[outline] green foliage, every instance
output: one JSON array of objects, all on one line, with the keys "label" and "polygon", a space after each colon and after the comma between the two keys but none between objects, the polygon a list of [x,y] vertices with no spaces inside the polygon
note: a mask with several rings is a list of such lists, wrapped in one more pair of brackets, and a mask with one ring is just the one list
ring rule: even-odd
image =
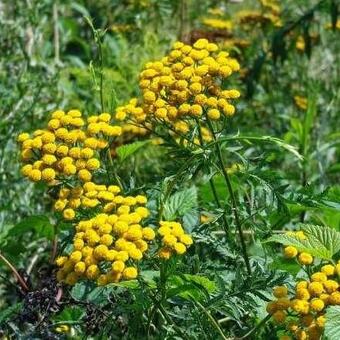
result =
[{"label": "green foliage", "polygon": [[340,233],[335,230],[328,227],[322,226],[318,226],[305,224],[301,225],[301,229],[305,234],[307,239],[301,239],[296,236],[292,235],[275,235],[269,238],[266,242],[277,242],[286,245],[291,245],[295,247],[299,250],[309,253],[312,255],[322,259],[328,260],[332,260],[333,256],[340,251]]},{"label": "green foliage", "polygon": [[325,332],[325,336],[327,340],[335,340],[339,338],[340,334],[340,307],[338,306],[329,306],[331,307],[327,308],[326,317]]},{"label": "green foliage", "polygon": [[136,142],[129,144],[123,145],[117,148],[116,151],[120,161],[123,161],[130,156],[134,154],[140,149],[147,145],[150,142],[148,141],[138,141],[140,142]]},{"label": "green foliage", "polygon": [[165,219],[170,221],[175,219],[180,216],[184,216],[194,208],[197,206],[197,191],[195,187],[191,187],[182,191],[177,192],[169,197],[164,204],[163,215]]}]

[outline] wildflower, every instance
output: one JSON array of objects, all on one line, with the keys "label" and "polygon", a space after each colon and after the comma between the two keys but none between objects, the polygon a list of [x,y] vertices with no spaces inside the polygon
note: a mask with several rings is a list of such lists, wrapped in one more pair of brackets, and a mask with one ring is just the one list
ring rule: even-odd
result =
[{"label": "wildflower", "polygon": [[298,252],[296,248],[292,246],[288,246],[284,248],[284,256],[287,258],[293,258],[297,256]]}]

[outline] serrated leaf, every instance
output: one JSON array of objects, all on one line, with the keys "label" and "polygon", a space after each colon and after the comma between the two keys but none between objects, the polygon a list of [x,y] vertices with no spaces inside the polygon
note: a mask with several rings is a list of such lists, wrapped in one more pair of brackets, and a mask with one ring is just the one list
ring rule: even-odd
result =
[{"label": "serrated leaf", "polygon": [[276,242],[280,243],[284,245],[290,245],[296,247],[300,251],[307,252],[313,256],[317,257],[321,259],[331,260],[334,255],[340,250],[340,233],[335,230],[328,227],[315,225],[310,225],[306,224],[301,228],[304,232],[307,238],[305,239],[299,239],[292,235],[274,235],[264,242]]},{"label": "serrated leaf", "polygon": [[26,218],[17,224],[10,230],[9,235],[12,236],[18,235],[28,231],[33,230],[41,237],[45,237],[51,240],[52,240],[54,235],[53,228],[53,227],[48,217],[43,215],[37,215],[35,216],[31,216]]},{"label": "serrated leaf", "polygon": [[171,196],[166,202],[164,206],[163,217],[167,220],[173,220],[177,218],[177,217],[181,217],[190,211],[197,206],[197,189],[194,187],[192,187],[179,192],[177,192]]},{"label": "serrated leaf", "polygon": [[76,283],[71,290],[70,294],[74,300],[82,301],[86,300],[87,295],[91,292],[94,287],[94,286],[88,283],[83,281],[84,282],[80,282]]},{"label": "serrated leaf", "polygon": [[340,337],[340,306],[331,306],[327,308],[326,315],[326,320],[324,334],[325,335],[327,340],[338,340]]},{"label": "serrated leaf", "polygon": [[149,143],[148,139],[147,141],[139,141],[129,144],[123,145],[117,148],[116,151],[120,161],[124,161],[127,158],[135,153],[141,148],[147,144]]}]

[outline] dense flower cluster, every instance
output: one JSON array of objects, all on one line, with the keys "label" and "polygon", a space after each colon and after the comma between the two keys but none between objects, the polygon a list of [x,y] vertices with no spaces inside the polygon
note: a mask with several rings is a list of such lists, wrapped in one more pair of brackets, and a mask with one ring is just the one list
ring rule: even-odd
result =
[{"label": "dense flower cluster", "polygon": [[[232,116],[235,112],[235,108],[230,101],[240,96],[239,91],[233,89],[223,90],[221,86],[222,80],[230,76],[233,72],[238,71],[240,67],[237,61],[229,56],[227,52],[219,52],[218,46],[205,39],[200,39],[192,46],[177,41],[168,55],[159,61],[147,63],[140,75],[140,86],[143,97],[139,103],[134,99],[124,106],[117,108],[116,115],[116,120],[127,121],[138,126],[149,124],[154,127],[157,123],[161,123],[169,128],[172,133],[179,135],[187,135],[190,131],[192,134],[198,118],[202,127],[203,138],[212,139],[209,131],[203,126],[206,119],[217,120],[224,116]],[[194,138],[198,138],[197,134]]]},{"label": "dense flower cluster", "polygon": [[108,143],[107,138],[119,136],[122,132],[121,127],[110,125],[111,114],[103,113],[98,116],[91,116],[85,121],[82,117],[81,111],[76,110],[72,110],[66,113],[59,110],[54,112],[45,129],[34,131],[32,135],[25,133],[21,133],[18,137],[18,142],[21,143],[21,154],[22,160],[25,165],[22,168],[22,174],[34,182],[44,181],[52,185],[57,184],[58,180],[63,181],[65,178],[76,177],[82,182],[86,182],[90,181],[92,177],[92,173],[100,167],[100,161],[98,155],[98,151],[107,147]]},{"label": "dense flower cluster", "polygon": [[183,228],[181,224],[177,222],[169,221],[161,221],[159,226],[158,233],[161,237],[162,243],[162,247],[158,253],[159,257],[165,259],[169,259],[173,253],[180,255],[184,254],[189,246],[193,243],[191,236],[185,233]]},{"label": "dense flower cluster", "polygon": [[148,242],[152,241],[155,237],[155,233],[153,229],[149,227],[142,227],[141,223],[149,214],[148,209],[143,206],[147,201],[146,197],[140,195],[135,197],[130,196],[126,197],[121,196],[117,196],[114,202],[108,203],[104,209],[105,213],[101,213],[90,219],[80,221],[75,227],[76,231],[73,241],[73,250],[69,256],[62,256],[57,259],[56,263],[60,268],[57,275],[58,280],[70,285],[74,284],[81,278],[86,278],[90,280],[96,280],[99,285],[104,285],[111,282],[117,282],[121,279],[132,279],[137,277],[137,269],[134,263],[143,259],[143,254],[148,248]]},{"label": "dense flower cluster", "polygon": [[225,20],[217,18],[203,18],[202,20],[202,24],[207,27],[210,28],[218,30],[231,30],[233,26],[232,21],[228,20]]},{"label": "dense flower cluster", "polygon": [[[309,268],[304,267],[309,278],[297,282],[293,291],[289,292],[287,287],[281,286],[274,289],[273,294],[276,299],[268,303],[267,308],[268,313],[272,315],[273,320],[277,323],[283,325],[286,333],[282,338],[286,340],[293,339],[303,340],[305,339],[316,340],[321,338],[325,323],[325,314],[327,306],[332,305],[340,305],[340,261],[335,265],[330,263],[319,266],[317,271],[311,266],[315,260],[309,253],[301,252],[294,246],[289,245],[284,248],[284,254],[286,258],[297,258],[298,263]],[[302,231],[298,231],[294,232],[290,231],[285,234],[300,240],[305,240],[309,237]]]},{"label": "dense flower cluster", "polygon": [[308,280],[304,280],[297,282],[294,291],[290,295],[286,286],[276,287],[273,293],[276,299],[268,303],[267,310],[276,322],[284,325],[287,332],[285,339],[290,339],[294,338],[300,340],[308,339],[312,340],[320,339],[325,323],[325,309],[330,305],[340,305],[340,287],[339,283],[340,265],[340,261],[335,265],[329,264],[323,265],[319,271],[313,273]]}]

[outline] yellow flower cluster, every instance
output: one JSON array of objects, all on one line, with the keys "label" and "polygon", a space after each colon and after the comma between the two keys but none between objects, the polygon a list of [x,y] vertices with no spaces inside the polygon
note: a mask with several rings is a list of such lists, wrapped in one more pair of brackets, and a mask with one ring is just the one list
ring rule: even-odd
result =
[{"label": "yellow flower cluster", "polygon": [[[291,246],[286,246],[284,249],[284,256],[287,258],[291,259],[297,257],[298,262],[303,265],[310,265],[312,264],[314,259],[313,258],[310,254],[305,252],[301,252],[299,253],[298,249],[296,247],[289,245]],[[286,233],[286,235],[292,236],[298,239],[303,240],[307,238],[305,234],[301,231],[293,232],[291,231]]]},{"label": "yellow flower cluster", "polygon": [[146,197],[141,195],[135,197],[129,196],[125,197],[121,196],[116,196],[112,203],[107,203],[102,212],[90,219],[80,221],[75,227],[76,231],[73,241],[73,251],[67,256],[62,256],[56,259],[56,264],[60,268],[57,274],[57,279],[70,285],[74,285],[79,279],[84,278],[91,280],[96,280],[98,285],[104,285],[108,283],[117,282],[123,279],[133,279],[137,277],[137,273],[136,263],[142,259],[144,254],[148,249],[148,242],[152,241],[155,237],[155,233],[153,229],[149,227],[142,227],[141,223],[149,214],[148,209],[143,206],[147,201]]},{"label": "yellow flower cluster", "polygon": [[247,24],[254,25],[258,23],[262,24],[271,23],[275,26],[279,27],[283,25],[281,19],[278,14],[275,13],[270,11],[268,12],[266,8],[264,8],[264,11],[258,11],[254,10],[250,11],[246,10],[239,11],[236,16],[240,24]]},{"label": "yellow flower cluster", "polygon": [[75,216],[75,209],[80,208],[101,208],[104,213],[111,212],[117,204],[124,204],[128,206],[136,203],[143,204],[147,201],[144,196],[129,197],[125,197],[118,195],[121,191],[119,187],[115,185],[111,185],[107,186],[103,184],[99,185],[93,182],[87,182],[82,185],[71,189],[65,188],[60,189],[57,199],[54,204],[54,208],[56,211],[63,212],[63,217],[67,220],[73,220]]},{"label": "yellow flower cluster", "polygon": [[170,259],[171,255],[175,253],[181,255],[185,253],[190,245],[192,245],[193,241],[190,235],[186,234],[181,224],[177,222],[169,221],[161,221],[159,229],[157,231],[161,238],[162,243],[162,247],[158,253],[159,257],[165,259]]},{"label": "yellow flower cluster", "polygon": [[[191,46],[177,41],[168,55],[159,61],[147,63],[140,75],[140,86],[142,94],[142,101],[138,104],[136,99],[131,100],[127,105],[117,108],[116,119],[121,121],[126,120],[130,123],[140,125],[152,124],[152,126],[161,123],[167,126],[172,133],[186,135],[189,131],[192,132],[198,118],[203,125],[206,119],[217,120],[223,116],[232,116],[235,112],[235,108],[230,102],[241,94],[236,90],[223,90],[221,86],[222,80],[230,76],[233,72],[238,71],[240,67],[237,61],[229,56],[227,52],[219,52],[218,46],[205,39],[200,39]],[[212,138],[206,128],[203,138]]]},{"label": "yellow flower cluster", "polygon": [[115,137],[120,135],[122,131],[121,127],[110,125],[111,114],[103,113],[98,116],[91,116],[85,121],[82,117],[81,111],[73,110],[66,112],[58,110],[54,112],[47,124],[47,128],[34,131],[32,135],[25,133],[21,133],[17,139],[21,146],[21,157],[24,165],[21,170],[23,175],[35,182],[42,181],[46,182],[51,185],[57,184],[58,180],[62,180],[66,178],[77,176],[81,182],[86,182],[90,181],[92,177],[92,173],[100,167],[100,162],[98,158],[98,151],[107,147],[108,143],[106,139],[109,137]]},{"label": "yellow flower cluster", "polygon": [[307,98],[300,96],[296,95],[295,97],[294,95],[294,101],[297,107],[303,110],[306,110],[308,105],[308,101]]},{"label": "yellow flower cluster", "polygon": [[202,22],[203,25],[213,29],[220,30],[231,30],[233,26],[232,23],[232,21],[228,20],[219,19],[215,18],[204,18],[203,17]]},{"label": "yellow flower cluster", "polygon": [[340,260],[337,265],[327,264],[322,266],[320,271],[313,273],[308,280],[301,281],[297,282],[293,296],[289,298],[287,287],[283,286],[274,288],[273,294],[276,299],[268,303],[267,310],[276,322],[284,325],[287,332],[286,339],[295,339],[302,340],[306,339],[315,340],[320,339],[322,334],[325,323],[325,309],[330,305],[340,305],[340,287],[339,283],[340,265]]}]

